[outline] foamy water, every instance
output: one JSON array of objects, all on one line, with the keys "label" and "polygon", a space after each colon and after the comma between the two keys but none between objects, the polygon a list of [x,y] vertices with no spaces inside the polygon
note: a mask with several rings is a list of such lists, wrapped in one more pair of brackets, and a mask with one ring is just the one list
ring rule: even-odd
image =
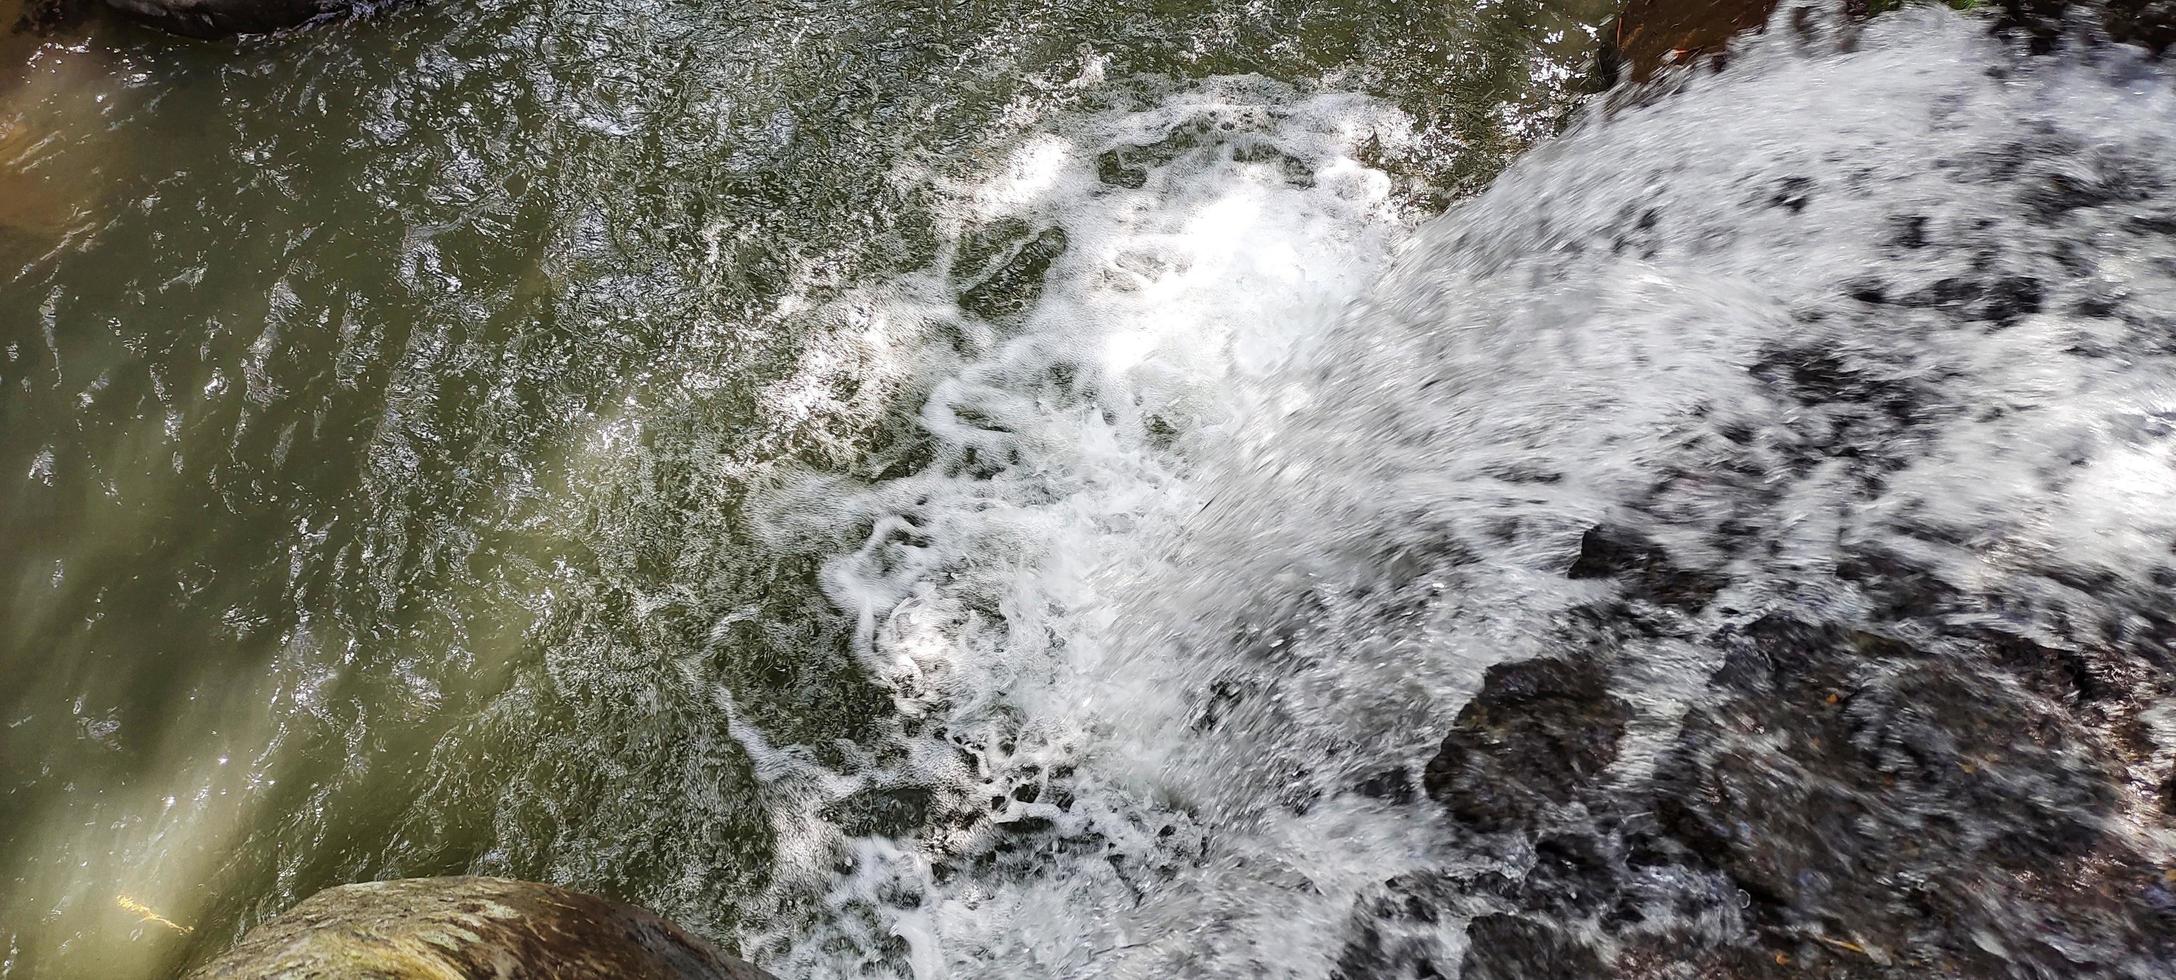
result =
[{"label": "foamy water", "polygon": [[[866,666],[894,692],[898,744],[872,752],[863,772],[830,773],[764,745],[784,850],[801,855],[808,900],[828,909],[825,933],[792,946],[775,968],[821,974],[895,968],[881,953],[901,946],[918,977],[1003,968],[1052,975],[1117,972],[1176,947],[1165,923],[1223,900],[1172,886],[1232,857],[1212,849],[1200,805],[1155,773],[1161,740],[1130,742],[1118,730],[1152,701],[1183,725],[1193,693],[1163,687],[1112,662],[1113,602],[1129,585],[1110,576],[1134,566],[1202,507],[1186,447],[1231,437],[1253,421],[1255,380],[1321,339],[1410,229],[1388,176],[1355,160],[1356,152],[1396,153],[1411,135],[1400,115],[1358,96],[1304,96],[1262,80],[1234,79],[1173,93],[1148,110],[1096,113],[1018,146],[992,180],[954,189],[960,242],[995,226],[1044,251],[1063,234],[1039,297],[1013,314],[971,296],[1010,252],[982,261],[964,247],[948,266],[856,296],[843,315],[861,349],[904,340],[927,395],[919,416],[934,458],[920,473],[857,491],[814,478],[769,501],[770,528],[783,539],[865,526],[865,544],[829,564],[824,582],[833,601],[861,617],[857,643]],[[847,838],[820,815],[844,796],[928,792],[927,827],[897,838]],[[1239,957],[1275,956],[1273,931],[1228,921]],[[840,948],[853,948],[863,962],[839,962]],[[1294,942],[1290,955],[1322,957]]]},{"label": "foamy water", "polygon": [[[1058,119],[977,180],[941,185],[954,203],[946,258],[925,273],[859,290],[836,311],[849,330],[809,370],[860,360],[891,398],[920,401],[927,462],[873,485],[807,475],[773,492],[758,518],[776,542],[844,535],[858,543],[826,564],[828,598],[859,618],[856,651],[898,712],[884,743],[853,746],[842,768],[741,725],[781,844],[771,921],[802,923],[743,936],[750,955],[786,976],[1327,976],[1365,921],[1365,899],[1405,873],[1493,862],[1412,787],[1486,667],[1549,652],[1563,618],[1613,588],[1565,576],[1589,528],[1634,526],[1683,565],[1727,584],[1682,635],[1788,610],[1844,623],[1866,620],[1888,597],[1838,570],[1866,553],[1902,554],[1981,604],[1941,614],[2060,644],[2074,619],[2162,610],[2176,520],[2176,289],[2176,105],[2165,74],[2120,49],[2025,62],[1948,12],[1905,11],[1844,38],[1782,29],[1669,97],[1596,114],[1458,209],[1416,230],[1380,164],[1411,141],[1408,122],[1370,100],[1233,79],[1163,95],[1152,107]],[[1700,641],[1628,638],[1623,693],[1639,705],[1623,778],[1649,769],[1720,654]],[[1445,913],[1403,938],[1448,975],[1465,945],[1463,917]],[[895,813],[878,831],[848,813]]]}]

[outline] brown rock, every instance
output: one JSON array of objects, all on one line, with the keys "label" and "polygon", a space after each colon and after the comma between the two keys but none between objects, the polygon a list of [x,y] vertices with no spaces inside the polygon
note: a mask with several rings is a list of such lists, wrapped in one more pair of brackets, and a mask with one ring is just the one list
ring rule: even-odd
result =
[{"label": "brown rock", "polygon": [[1490,667],[1481,691],[1464,707],[1424,775],[1425,791],[1467,825],[1485,831],[1530,827],[1551,808],[1572,802],[1617,757],[1618,743],[1630,714],[1623,702],[1607,692],[1608,678],[1602,667],[1587,657],[1571,660],[1546,658]]},{"label": "brown rock", "polygon": [[1701,54],[1718,52],[1733,35],[1763,26],[1776,4],[1776,0],[1629,0],[1613,25],[1611,49],[1634,81],[1644,81],[1662,67],[1689,62]]},{"label": "brown rock", "polygon": [[549,885],[483,877],[450,877],[359,883],[327,889],[246,934],[236,947],[190,974],[194,980],[357,978],[458,980],[612,980],[637,977],[661,980],[770,980],[769,976],[645,910]]}]

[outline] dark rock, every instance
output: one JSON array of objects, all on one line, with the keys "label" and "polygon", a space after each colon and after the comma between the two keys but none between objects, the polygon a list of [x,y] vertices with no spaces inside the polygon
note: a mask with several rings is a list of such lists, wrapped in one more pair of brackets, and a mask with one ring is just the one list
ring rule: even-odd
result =
[{"label": "dark rock", "polygon": [[2102,0],[2096,3],[2078,3],[2073,0],[2001,0],[1995,27],[1999,32],[2025,40],[2036,53],[2045,53],[2059,47],[2070,33],[2072,11],[2085,10],[2098,22],[2108,38],[2121,43],[2137,45],[2158,56],[2176,42],[2176,3],[2171,0]]},{"label": "dark rock", "polygon": [[1928,243],[1927,230],[1929,218],[1922,215],[1906,215],[1891,220],[1894,231],[1893,244],[1900,248],[1915,249],[1926,247]]},{"label": "dark rock", "polygon": [[1373,980],[1385,977],[1440,977],[1452,972],[1437,959],[1442,954],[1437,941],[1447,920],[1483,914],[1517,889],[1518,883],[1497,872],[1464,873],[1432,872],[1401,875],[1362,895],[1355,907],[1353,928],[1330,975],[1337,980]]},{"label": "dark rock", "polygon": [[1595,834],[1574,831],[1545,835],[1534,844],[1534,862],[1514,895],[1520,908],[1548,912],[1562,919],[1577,919],[1596,913],[1613,904],[1623,888],[1619,871],[1623,864],[1611,853],[1610,842]]},{"label": "dark rock", "polygon": [[1624,703],[1607,691],[1607,674],[1592,659],[1537,659],[1490,668],[1480,692],[1465,706],[1424,774],[1423,785],[1429,797],[1445,804],[1456,817],[1480,831],[1530,826],[1548,810],[1570,803],[1614,760],[1630,712]]},{"label": "dark rock", "polygon": [[1701,937],[1679,932],[1634,936],[1613,965],[1616,980],[1779,980],[1825,975],[1818,963],[1809,963],[1804,955],[1789,950],[1741,945],[1712,946]]},{"label": "dark rock", "polygon": [[1620,527],[1596,526],[1583,534],[1580,551],[1566,575],[1573,579],[1617,578],[1626,586],[1628,598],[1645,600],[1660,605],[1690,611],[1706,606],[1726,583],[1719,577],[1675,564],[1663,548],[1636,532]]},{"label": "dark rock", "polygon": [[2027,276],[2001,276],[1984,282],[1964,277],[1946,278],[1901,298],[1900,305],[1948,311],[1966,321],[1983,321],[2004,327],[2027,315],[2042,311],[2045,291],[2040,280]]},{"label": "dark rock", "polygon": [[928,822],[933,793],[926,787],[906,786],[867,789],[843,798],[824,808],[822,816],[848,835],[899,837],[909,835]]},{"label": "dark rock", "polygon": [[[1721,702],[1695,709],[1656,778],[1655,810],[1665,832],[1749,894],[1753,919],[1767,929],[1826,936],[1972,971],[2029,962],[2054,970],[2065,956],[2090,955],[2105,963],[2155,949],[2135,901],[2080,902],[2073,889],[2119,895],[2098,879],[2137,861],[2100,828],[2115,817],[2120,772],[2061,706],[2008,683],[1987,649],[1953,648],[1939,656],[1888,640],[1783,621],[1750,631],[1714,681]],[[1976,930],[2006,931],[2033,926],[2012,938],[2008,957],[1993,957],[1968,937]]]},{"label": "dark rock", "polygon": [[197,980],[254,980],[271,976],[297,980],[376,977],[545,978],[552,980],[615,980],[634,976],[663,980],[769,980],[769,976],[645,910],[549,885],[481,877],[453,877],[360,883],[327,889],[247,933],[233,949],[189,974]]},{"label": "dark rock", "polygon": [[[1825,621],[1818,613],[1774,614],[1695,639],[1720,653],[1705,694],[1692,701],[1649,780],[1630,780],[1607,772],[1632,713],[1591,656],[1530,661],[1493,669],[1428,769],[1426,789],[1466,827],[1524,833],[1532,861],[1519,882],[1469,897],[1504,915],[1483,918],[1466,975],[1675,977],[2176,976],[2176,886],[2160,858],[2112,828],[2141,820],[2164,823],[2169,772],[2142,718],[2169,696],[2169,672],[2152,661],[2146,630],[2093,646],[2062,649],[1982,627],[1952,628],[1942,610],[1974,602],[1908,558],[1863,554],[1837,576],[1868,590],[1895,586],[1909,601],[1875,605],[1874,623]],[[1637,567],[1638,547],[1593,548],[1596,566]],[[2127,601],[2149,610],[2166,601],[2140,595]]]},{"label": "dark rock", "polygon": [[2040,280],[2026,276],[2006,276],[1991,284],[1984,298],[1980,312],[1984,318],[1999,325],[2007,325],[2026,315],[2041,312],[2045,292]]},{"label": "dark rock", "polygon": [[1925,616],[1951,612],[1969,604],[1965,596],[1929,570],[1876,548],[1865,547],[1851,550],[1835,571],[1840,580],[1857,586],[1876,606],[1875,613],[1883,618],[1913,615]]},{"label": "dark rock", "polygon": [[2165,53],[2172,44],[2176,44],[2176,0],[2107,0],[2101,8],[2103,25],[2113,39],[2140,46],[2157,55]]},{"label": "dark rock", "polygon": [[[72,30],[83,22],[89,12],[85,0],[21,0],[17,3],[0,0],[0,33],[9,33],[37,38],[48,37]],[[10,51],[8,55],[13,58],[17,53]]]},{"label": "dark rock", "polygon": [[1469,948],[1463,961],[1462,980],[1586,980],[1611,976],[1599,955],[1590,947],[1570,937],[1561,930],[1532,919],[1495,913],[1474,919],[1468,927]]},{"label": "dark rock", "polygon": [[1102,183],[1129,189],[1138,189],[1145,186],[1148,178],[1148,169],[1135,164],[1127,152],[1127,148],[1118,148],[1106,151],[1097,157],[1098,178]]},{"label": "dark rock", "polygon": [[263,33],[351,16],[368,8],[355,0],[105,0],[108,6],[133,19],[173,33],[200,38],[214,38],[251,33]]},{"label": "dark rock", "polygon": [[[2176,699],[2176,577],[2166,540],[2121,559],[1916,498],[1899,471],[1952,458],[1956,428],[2065,408],[2004,390],[1985,397],[1953,382],[1959,363],[1894,337],[1931,335],[1962,345],[2053,310],[2101,318],[2065,356],[2151,359],[2171,351],[2160,308],[2149,311],[2110,255],[2161,257],[2172,221],[2167,183],[2135,154],[2080,139],[2059,121],[2020,119],[2012,133],[1929,163],[1994,200],[1986,214],[1897,212],[1865,223],[1865,243],[1887,257],[1792,310],[1812,330],[1780,336],[1748,358],[1753,407],[1699,406],[1685,424],[1685,458],[1655,467],[1651,486],[1584,534],[1566,576],[1608,586],[1608,595],[1537,625],[1554,657],[1492,669],[1425,771],[1424,791],[1464,833],[1454,838],[1507,880],[1461,883],[1456,898],[1416,894],[1447,921],[1478,914],[1468,975],[1668,977],[2176,977],[2176,770],[2166,722]],[[1747,177],[1738,203],[1777,223],[1810,220],[1854,179],[1800,181],[1775,168]],[[2136,39],[2163,4],[2063,5],[2048,37],[2067,47]],[[2076,492],[2070,473],[2106,458],[2100,447],[2021,446],[2054,506]],[[1583,239],[1644,256],[1659,244],[1639,233],[1646,202],[1630,201]],[[2134,448],[2165,446],[2171,423],[2147,410],[2104,436]],[[1838,492],[1834,526],[1798,523],[1806,508],[1789,500],[1811,481]],[[2065,61],[2160,77],[2115,49]],[[1373,947],[1386,976],[1405,969],[1387,938]],[[1993,71],[2034,71],[2032,61],[2002,54]],[[1666,10],[1628,5],[1622,29]],[[1670,211],[1655,222],[1676,232],[1685,217]]]},{"label": "dark rock", "polygon": [[1374,774],[1354,785],[1354,791],[1360,795],[1399,804],[1410,803],[1417,794],[1410,774],[1405,767],[1393,767]]},{"label": "dark rock", "polygon": [[1779,181],[1769,201],[1771,206],[1781,207],[1794,213],[1803,212],[1810,198],[1814,182],[1810,178],[1802,176],[1788,176]]}]

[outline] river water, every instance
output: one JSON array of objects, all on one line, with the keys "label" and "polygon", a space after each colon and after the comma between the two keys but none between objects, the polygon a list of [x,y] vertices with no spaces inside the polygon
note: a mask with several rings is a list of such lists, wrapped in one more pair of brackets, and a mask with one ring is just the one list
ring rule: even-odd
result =
[{"label": "river water", "polygon": [[[1258,184],[1268,197],[1230,205],[1299,208],[1287,224],[1236,215],[1202,262],[1235,262],[1249,235],[1284,236],[1272,285],[1327,275],[1312,302],[1355,288],[1404,220],[1484,181],[1568,105],[1606,10],[1601,2],[1322,4],[485,2],[431,5],[279,38],[196,44],[102,23],[46,40],[9,37],[0,109],[0,529],[7,557],[0,596],[0,977],[152,976],[223,947],[243,928],[334,882],[469,871],[557,881],[639,902],[731,944],[747,929],[788,935],[830,915],[782,895],[779,808],[746,749],[744,727],[849,773],[873,769],[898,715],[849,609],[826,593],[825,570],[856,532],[751,512],[751,493],[819,475],[849,482],[912,471],[935,450],[914,422],[947,343],[980,350],[1019,329],[1032,281],[993,285],[984,314],[905,313],[1058,221],[1061,206],[1114,223],[1099,234],[1188,237],[1187,202]],[[1090,142],[1164,137],[1199,143],[1147,156],[1261,151],[1260,161],[1143,185],[1102,203],[1074,184]],[[1397,152],[1398,188],[1346,174],[1360,200],[1275,191],[1321,166],[1388,166]],[[1208,271],[1158,271],[1152,248],[1132,275],[1202,309],[1234,298]],[[1352,161],[1369,125],[1384,128],[1381,160]],[[1294,293],[1259,298],[1264,316],[1304,302]],[[193,931],[143,921],[133,902]],[[1300,122],[1268,118],[1322,99]],[[1322,238],[1355,256],[1310,255]]]},{"label": "river water", "polygon": [[[12,47],[0,136],[0,534],[8,553],[0,633],[0,977],[158,975],[220,950],[247,927],[331,883],[469,872],[552,881],[644,904],[786,976],[1325,976],[1340,968],[1364,898],[1406,872],[1477,861],[1436,809],[1353,787],[1380,771],[1419,773],[1489,665],[1539,653],[1597,586],[1564,578],[1595,522],[1637,519],[1683,561],[1733,582],[1717,623],[1788,605],[1856,616],[1835,569],[1871,539],[1994,594],[2060,555],[2153,607],[2176,513],[2166,326],[2176,311],[2176,257],[2154,216],[2176,178],[2170,79],[2124,54],[2024,62],[1957,14],[1908,10],[1851,39],[1786,31],[1685,93],[1591,117],[1466,204],[1580,98],[1604,8],[1599,3],[1146,5],[610,4],[440,4],[285,37],[199,45],[106,25]],[[1892,426],[1778,396],[1773,365],[1812,349],[1931,406]],[[2119,187],[2051,224],[2018,223],[2000,158],[2024,119],[2068,185]],[[2036,285],[1975,332],[1928,319],[1980,292],[1868,318],[1869,293],[1907,295],[1992,265]],[[1697,643],[1644,645],[1633,700],[1670,719],[1713,665]],[[1451,915],[1413,941],[1448,972],[1467,940]],[[1896,253],[1900,226],[1945,247]],[[2063,628],[2011,607],[2018,632]]]}]

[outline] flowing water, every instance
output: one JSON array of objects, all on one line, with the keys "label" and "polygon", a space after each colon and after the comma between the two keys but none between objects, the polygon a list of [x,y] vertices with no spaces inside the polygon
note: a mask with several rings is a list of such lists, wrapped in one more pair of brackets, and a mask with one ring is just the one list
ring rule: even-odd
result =
[{"label": "flowing water", "polygon": [[[1107,210],[1078,185],[1078,157],[1096,140],[1171,141],[1121,171],[1156,174],[1108,202],[1106,241],[1156,234],[1130,275],[1197,310],[1232,300],[1208,271],[1157,270],[1194,249],[1186,209],[1231,192],[1234,207],[1298,208],[1287,225],[1236,213],[1204,264],[1297,229],[1355,253],[1350,269],[1293,238],[1267,284],[1330,303],[1380,257],[1398,204],[1354,162],[1311,195],[1279,189],[1369,140],[1409,141],[1398,199],[1414,208],[1478,186],[1568,105],[1606,9],[1601,2],[1326,4],[484,2],[435,4],[285,37],[198,44],[100,23],[47,40],[10,36],[0,94],[0,552],[0,976],[151,976],[224,947],[243,928],[334,882],[469,871],[551,880],[643,903],[730,945],[745,930],[805,930],[829,914],[789,898],[777,868],[807,843],[777,836],[786,806],[761,777],[749,733],[848,773],[883,769],[898,711],[855,620],[825,587],[855,533],[749,508],[756,491],[822,475],[850,482],[915,471],[935,450],[914,424],[946,352],[1021,332],[1036,272],[1018,267],[949,319],[907,308],[1002,263],[1060,217]],[[1210,173],[1206,159],[1239,149],[1266,155]],[[1308,302],[1273,292],[1263,315]],[[194,931],[145,921],[130,902]]]},{"label": "flowing water", "polygon": [[[1387,880],[1490,861],[1433,807],[1369,781],[1421,771],[1489,665],[1543,653],[1607,586],[1565,577],[1597,523],[1630,523],[1727,588],[1702,623],[1748,622],[1781,607],[1865,620],[1879,602],[1838,570],[1877,545],[1993,600],[1968,614],[2045,638],[2090,615],[2161,619],[2176,511],[2176,237],[2176,102],[2167,75],[2118,48],[2027,61],[1955,13],[1907,10],[1858,33],[1784,30],[1668,98],[1603,105],[1471,199],[1520,150],[1549,136],[1581,91],[1600,4],[941,5],[449,4],[282,38],[196,46],[106,26],[22,49],[2,132],[0,538],[7,543],[0,779],[0,977],[156,975],[224,948],[241,930],[329,883],[464,871],[547,880],[646,904],[786,976],[1324,976],[1342,968]],[[1716,654],[1698,642],[1627,640],[1635,768],[1670,739]],[[1468,939],[1458,914],[1407,935],[1408,955],[1452,972]],[[2155,727],[2152,767],[2176,758],[2176,716]]]}]

